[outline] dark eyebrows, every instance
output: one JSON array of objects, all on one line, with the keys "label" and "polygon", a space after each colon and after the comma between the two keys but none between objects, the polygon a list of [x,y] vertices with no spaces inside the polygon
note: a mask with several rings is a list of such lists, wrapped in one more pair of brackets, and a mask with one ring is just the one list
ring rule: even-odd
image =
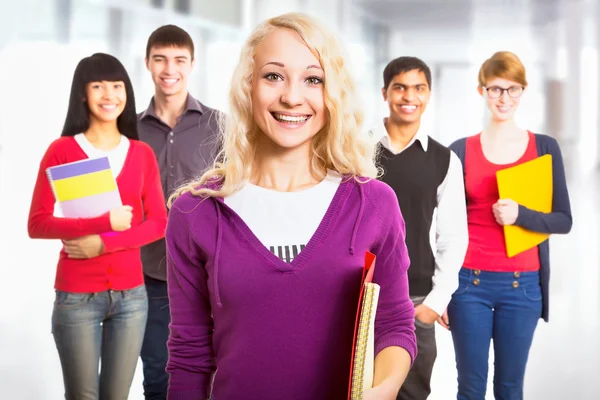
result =
[{"label": "dark eyebrows", "polygon": [[[154,54],[150,57],[153,59],[165,59],[168,57],[162,54]],[[187,60],[190,58],[187,56],[176,56],[175,59],[180,60]]]},{"label": "dark eyebrows", "polygon": [[416,87],[416,88],[423,87],[427,87],[429,86],[425,83],[421,83],[414,85],[408,85],[401,83],[397,83],[397,82],[392,84],[393,87],[411,88]]}]

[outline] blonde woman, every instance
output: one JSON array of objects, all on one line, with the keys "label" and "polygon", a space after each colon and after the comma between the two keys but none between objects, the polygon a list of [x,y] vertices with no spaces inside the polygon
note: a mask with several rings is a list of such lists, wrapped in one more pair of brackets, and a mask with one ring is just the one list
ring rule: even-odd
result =
[{"label": "blonde woman", "polygon": [[414,308],[408,296],[407,271],[409,264],[405,242],[405,227],[393,190],[374,179],[378,173],[373,161],[374,147],[360,140],[362,116],[355,102],[357,96],[337,40],[326,28],[303,14],[287,14],[269,20],[257,27],[245,44],[232,80],[230,99],[231,113],[224,127],[223,150],[215,167],[174,195],[167,231],[167,275],[172,317],[167,370],[170,375],[169,400],[186,399],[304,400],[347,398],[354,323],[365,250],[369,250],[378,255],[374,280],[382,286],[375,330],[376,349],[374,388],[365,393],[365,399],[394,399],[415,357]]}]

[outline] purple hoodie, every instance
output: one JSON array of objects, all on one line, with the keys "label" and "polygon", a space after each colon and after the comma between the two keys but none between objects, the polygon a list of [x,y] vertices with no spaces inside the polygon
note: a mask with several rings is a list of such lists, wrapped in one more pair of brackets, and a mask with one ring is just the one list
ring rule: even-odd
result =
[{"label": "purple hoodie", "polygon": [[178,198],[170,211],[166,236],[168,290],[171,312],[168,370],[170,377],[168,400],[207,400],[212,392],[213,400],[312,400],[316,399],[345,400],[347,396],[354,327],[365,251],[370,250],[377,256],[374,279],[381,287],[375,327],[375,354],[389,346],[401,346],[409,352],[413,360],[417,353],[414,331],[414,307],[409,298],[407,274],[409,259],[405,242],[405,227],[394,192],[384,183],[374,180],[359,184],[353,179],[343,179],[320,225],[307,245],[291,263],[287,264],[269,251],[250,230],[240,217],[219,198],[199,198],[187,193]]}]

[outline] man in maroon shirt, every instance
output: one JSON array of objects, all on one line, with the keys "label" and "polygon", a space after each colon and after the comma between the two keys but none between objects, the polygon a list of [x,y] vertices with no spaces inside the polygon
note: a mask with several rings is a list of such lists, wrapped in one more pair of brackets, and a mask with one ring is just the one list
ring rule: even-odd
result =
[{"label": "man in maroon shirt", "polygon": [[[148,38],[145,63],[155,85],[155,93],[147,109],[138,115],[138,133],[141,140],[149,144],[154,151],[158,161],[165,200],[184,182],[197,176],[213,162],[217,153],[219,112],[204,105],[189,94],[187,84],[188,77],[194,66],[194,44],[189,34],[177,26],[167,25],[156,29]],[[142,248],[142,260],[149,303],[148,317],[144,341],[141,353],[144,377],[144,393],[147,400],[165,400],[167,395],[168,375],[165,370],[168,357],[166,344],[169,333],[170,312],[166,279],[166,250],[164,239]]]}]

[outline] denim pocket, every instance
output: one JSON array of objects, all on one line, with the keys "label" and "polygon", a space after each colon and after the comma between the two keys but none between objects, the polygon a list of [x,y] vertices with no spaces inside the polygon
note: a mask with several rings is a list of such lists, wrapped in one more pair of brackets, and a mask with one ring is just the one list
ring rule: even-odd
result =
[{"label": "denim pocket", "polygon": [[452,296],[457,296],[465,293],[466,292],[467,292],[469,286],[469,282],[468,279],[460,277],[459,281],[459,285],[457,289],[453,294]]},{"label": "denim pocket", "polygon": [[147,292],[146,286],[142,284],[142,285],[135,288],[124,291],[124,295],[125,299],[132,300],[136,300],[145,299],[148,297]]},{"label": "denim pocket", "polygon": [[523,288],[523,293],[526,298],[531,301],[537,302],[542,300],[542,293],[541,288],[539,284],[533,284],[535,285],[526,286],[522,286]]},{"label": "denim pocket", "polygon": [[55,308],[66,309],[71,309],[86,304],[91,298],[94,294],[82,293],[75,293],[67,292],[56,290],[55,303]]}]

